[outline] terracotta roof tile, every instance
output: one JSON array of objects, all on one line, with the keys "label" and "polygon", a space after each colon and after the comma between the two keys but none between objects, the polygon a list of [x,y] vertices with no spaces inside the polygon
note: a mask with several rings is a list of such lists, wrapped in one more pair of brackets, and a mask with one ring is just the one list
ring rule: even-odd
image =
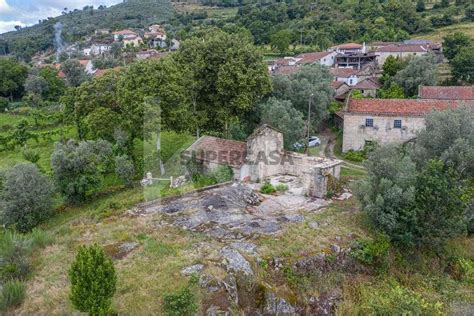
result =
[{"label": "terracotta roof tile", "polygon": [[389,52],[387,53],[396,52],[414,52],[414,53],[418,52],[420,53],[427,52],[428,50],[425,46],[421,45],[413,45],[398,44],[394,45],[389,45],[381,47],[380,47],[375,51],[378,52]]},{"label": "terracotta roof tile", "polygon": [[354,89],[371,90],[375,90],[380,88],[381,86],[377,81],[377,79],[373,78],[369,78],[367,79],[362,81],[356,84],[353,88]]},{"label": "terracotta roof tile", "polygon": [[296,58],[300,59],[302,59],[298,61],[298,63],[303,64],[309,63],[313,63],[319,61],[325,57],[333,53],[329,52],[313,52],[311,53],[304,53],[296,56]]},{"label": "terracotta roof tile", "polygon": [[358,73],[358,70],[356,70],[352,68],[331,68],[330,71],[335,77],[341,77],[345,78],[349,77]]},{"label": "terracotta roof tile", "polygon": [[452,100],[474,100],[474,86],[421,86],[419,92],[419,97],[422,99],[429,99]]},{"label": "terracotta roof tile", "polygon": [[195,154],[197,159],[208,162],[227,165],[238,168],[243,165],[246,154],[246,143],[244,142],[219,138],[210,136],[203,136],[192,145],[188,150],[189,154]]},{"label": "terracotta roof tile", "polygon": [[438,100],[426,99],[350,99],[347,113],[381,115],[394,116],[422,116],[433,110],[442,110],[456,107],[462,105],[474,106],[474,102],[468,101]]},{"label": "terracotta roof tile", "polygon": [[359,49],[363,48],[363,45],[355,43],[344,43],[346,44],[342,44],[331,47],[331,49]]},{"label": "terracotta roof tile", "polygon": [[134,34],[136,35],[137,33],[133,31],[126,29],[125,30],[117,31],[112,33],[112,34],[117,35],[123,35]]}]

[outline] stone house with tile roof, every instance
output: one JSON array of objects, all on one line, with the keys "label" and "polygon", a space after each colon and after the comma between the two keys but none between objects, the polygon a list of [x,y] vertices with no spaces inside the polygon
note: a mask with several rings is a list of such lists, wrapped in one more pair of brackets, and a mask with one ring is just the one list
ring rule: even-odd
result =
[{"label": "stone house with tile roof", "polygon": [[361,150],[368,142],[374,142],[382,145],[392,143],[400,144],[411,140],[416,137],[416,133],[420,130],[425,127],[424,117],[428,113],[434,110],[444,110],[464,105],[467,106],[474,106],[474,101],[466,100],[448,100],[426,99],[349,99],[342,113],[343,119],[343,146],[342,151],[346,152],[350,150]]},{"label": "stone house with tile roof", "polygon": [[326,197],[328,179],[331,175],[336,178],[340,177],[341,160],[310,156],[287,151],[283,147],[283,134],[278,130],[265,124],[258,128],[248,137],[246,142],[225,139],[209,136],[202,136],[182,154],[188,158],[192,157],[203,166],[205,170],[213,170],[220,166],[230,166],[234,172],[235,181],[242,181],[261,182],[270,177],[282,174],[300,177],[303,183],[304,193],[320,198]]}]

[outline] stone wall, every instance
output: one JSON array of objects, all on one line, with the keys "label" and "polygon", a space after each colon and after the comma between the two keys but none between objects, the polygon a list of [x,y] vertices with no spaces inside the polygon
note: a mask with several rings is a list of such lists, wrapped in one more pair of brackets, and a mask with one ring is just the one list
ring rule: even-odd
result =
[{"label": "stone wall", "polygon": [[386,60],[389,56],[392,56],[396,58],[404,59],[410,57],[424,56],[425,55],[429,53],[425,52],[381,52],[377,52],[378,57],[377,58],[378,64],[382,67]]},{"label": "stone wall", "polygon": [[256,130],[254,132],[247,140],[247,157],[246,157],[248,168],[248,175],[251,181],[259,181],[266,177],[280,173],[281,169],[281,158],[284,152],[284,142],[282,133],[281,133],[274,129],[264,125]]},{"label": "stone wall", "polygon": [[[367,140],[368,141],[372,141],[382,145],[392,143],[400,144],[410,140],[416,137],[416,132],[425,127],[423,117],[413,117],[377,116],[365,115],[349,113],[345,113],[344,117],[343,140],[343,152],[347,152],[349,150],[362,150]],[[366,119],[369,118],[374,118],[374,127],[365,127]],[[394,128],[394,120],[398,119],[402,120],[402,128]]]}]

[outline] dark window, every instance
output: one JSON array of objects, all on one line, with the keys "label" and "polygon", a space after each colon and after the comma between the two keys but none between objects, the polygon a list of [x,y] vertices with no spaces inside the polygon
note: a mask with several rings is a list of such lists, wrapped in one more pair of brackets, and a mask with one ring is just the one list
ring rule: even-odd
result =
[{"label": "dark window", "polygon": [[402,121],[400,120],[394,120],[394,128],[402,128]]},{"label": "dark window", "polygon": [[366,121],[365,125],[367,126],[365,127],[373,127],[374,123],[374,120],[371,118],[367,118]]}]

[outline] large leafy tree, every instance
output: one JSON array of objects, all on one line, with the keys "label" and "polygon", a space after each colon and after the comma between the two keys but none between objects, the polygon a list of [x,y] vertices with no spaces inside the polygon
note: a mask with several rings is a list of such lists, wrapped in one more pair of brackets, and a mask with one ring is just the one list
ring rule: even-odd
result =
[{"label": "large leafy tree", "polygon": [[65,85],[64,80],[58,77],[59,70],[55,68],[47,66],[40,69],[39,73],[38,71],[39,76],[46,80],[48,88],[45,94],[43,94],[43,97],[48,100],[56,101],[64,94],[65,90]]},{"label": "large leafy tree", "polygon": [[23,87],[28,75],[28,68],[24,65],[11,58],[0,58],[0,95],[5,97],[9,97],[12,102],[14,97],[20,97],[23,92]]},{"label": "large leafy tree", "polygon": [[[130,133],[131,140],[138,138],[148,137],[148,132],[144,127],[150,122],[157,120],[156,113],[159,113],[161,126],[164,129],[170,129],[180,131],[193,128],[192,113],[189,108],[190,104],[189,100],[190,88],[188,84],[186,73],[180,71],[173,59],[168,58],[163,58],[159,60],[152,59],[134,63],[124,70],[123,74],[117,84],[117,97],[125,123],[126,130]],[[151,99],[155,100],[153,107],[159,107],[159,110],[155,109],[147,109],[145,101]]]},{"label": "large leafy tree", "polygon": [[405,95],[410,97],[416,95],[418,91],[418,87],[421,85],[429,86],[433,86],[437,84],[437,68],[435,62],[434,56],[430,55],[426,55],[428,56],[419,57],[412,59],[405,68],[398,72],[393,78],[393,82],[394,82],[403,88]]},{"label": "large leafy tree", "polygon": [[447,239],[465,232],[468,222],[473,228],[474,214],[474,192],[472,182],[474,171],[474,143],[473,112],[467,106],[455,109],[430,113],[426,119],[426,128],[420,132],[415,144],[404,148],[393,146],[379,148],[369,156],[367,163],[368,177],[360,183],[358,195],[362,205],[376,227],[391,237],[394,242],[403,246],[424,246],[440,251]]},{"label": "large leafy tree", "polygon": [[282,131],[284,135],[285,147],[290,148],[295,142],[299,141],[303,138],[305,130],[305,122],[303,118],[303,114],[292,106],[291,101],[285,100],[279,100],[275,98],[270,98],[268,101],[261,105],[261,123],[268,124]]},{"label": "large leafy tree", "polygon": [[448,35],[443,38],[443,53],[445,57],[449,60],[453,60],[463,47],[469,47],[471,43],[470,37],[465,34],[461,32],[457,32]]},{"label": "large leafy tree", "polygon": [[118,101],[117,92],[117,83],[120,77],[120,72],[110,71],[103,76],[83,83],[82,85],[76,88],[70,88],[62,99],[62,101],[66,106],[66,113],[68,117],[74,121],[80,139],[91,138],[91,139],[100,138],[111,140],[116,129],[122,128],[124,119],[122,115],[122,109]]},{"label": "large leafy tree", "polygon": [[473,47],[467,47],[462,49],[461,49],[454,59],[450,62],[452,67],[452,73],[453,77],[457,80],[463,81],[467,83],[474,84],[474,54]]},{"label": "large leafy tree", "polygon": [[325,118],[328,112],[328,107],[333,99],[334,91],[330,84],[333,78],[327,67],[318,65],[302,66],[298,71],[288,76],[282,75],[273,77],[273,94],[277,99],[284,100],[289,100],[297,110],[306,115],[308,114],[309,101],[311,103],[311,122],[313,127],[318,126],[321,121]]},{"label": "large leafy tree", "polygon": [[474,177],[474,113],[470,107],[466,106],[455,109],[451,109],[444,111],[435,111],[429,114],[425,120],[425,128],[419,132],[417,139],[417,145],[414,150],[414,156],[418,164],[422,164],[430,159],[440,159],[444,161],[451,167],[455,169],[464,177]]},{"label": "large leafy tree", "polygon": [[64,73],[66,76],[66,81],[68,85],[72,87],[76,87],[80,85],[84,82],[89,79],[89,75],[86,72],[84,68],[80,63],[78,60],[72,59],[68,59],[61,65],[61,69]]},{"label": "large leafy tree", "polygon": [[261,97],[270,91],[270,82],[267,69],[258,50],[254,47],[249,38],[240,34],[230,34],[217,30],[209,30],[203,34],[199,34],[183,42],[179,51],[173,56],[181,68],[188,72],[190,76],[190,84],[187,88],[187,93],[191,96],[194,112],[199,123],[198,127],[210,130],[227,131],[229,122],[234,118],[239,118],[252,110]]}]

